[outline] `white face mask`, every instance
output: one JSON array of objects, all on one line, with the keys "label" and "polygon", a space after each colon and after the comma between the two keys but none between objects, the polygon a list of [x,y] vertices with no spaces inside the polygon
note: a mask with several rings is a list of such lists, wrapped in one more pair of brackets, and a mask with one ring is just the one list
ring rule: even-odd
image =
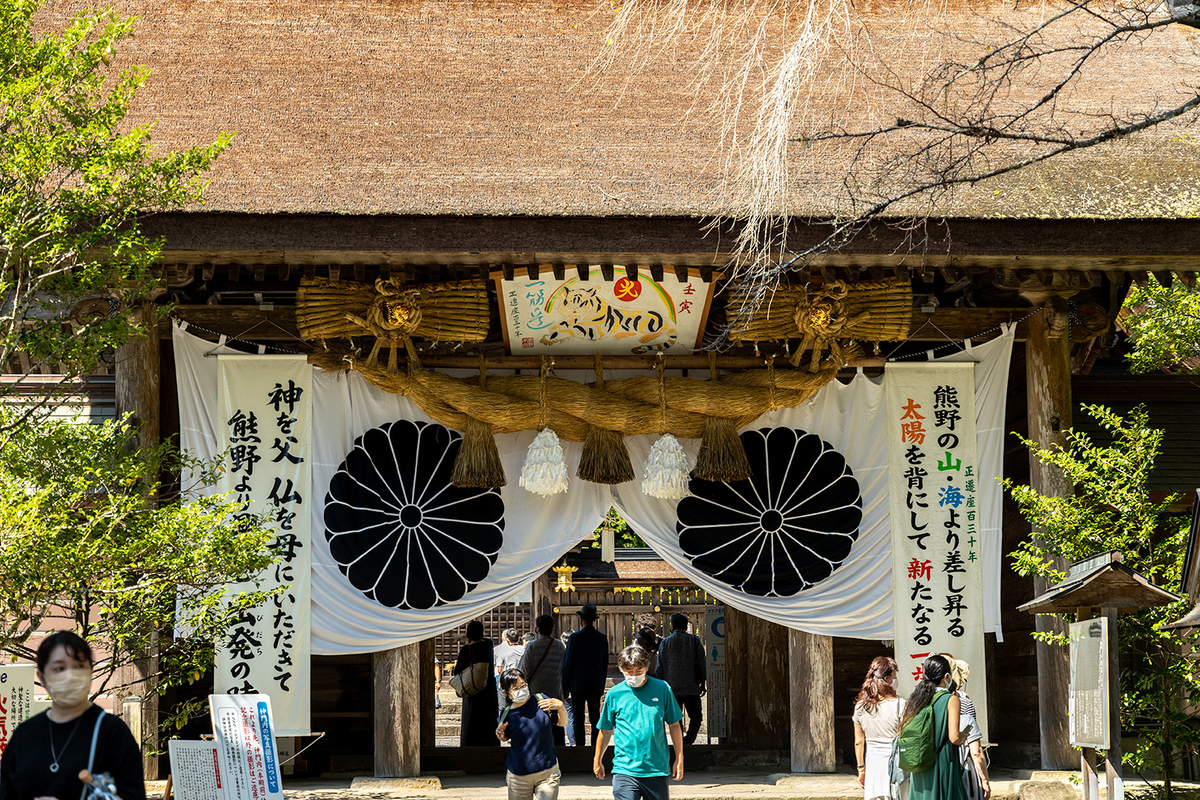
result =
[{"label": "white face mask", "polygon": [[526,686],[513,690],[511,693],[512,702],[515,707],[523,704],[530,698],[530,689]]},{"label": "white face mask", "polygon": [[58,704],[68,707],[72,707],[80,705],[87,701],[91,685],[91,671],[87,669],[69,669],[45,677],[45,687],[53,700]]},{"label": "white face mask", "polygon": [[890,682],[891,687],[895,690],[896,689],[898,689],[898,678],[893,678]]},{"label": "white face mask", "polygon": [[644,673],[640,675],[625,675],[625,680],[627,684],[633,688],[637,688],[643,685],[646,680],[646,676]]}]

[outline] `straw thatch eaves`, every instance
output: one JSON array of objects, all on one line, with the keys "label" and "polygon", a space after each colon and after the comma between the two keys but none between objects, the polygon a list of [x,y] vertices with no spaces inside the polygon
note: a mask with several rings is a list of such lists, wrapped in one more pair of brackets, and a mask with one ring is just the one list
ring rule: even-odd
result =
[{"label": "straw thatch eaves", "polygon": [[[593,0],[506,3],[448,0],[421,3],[351,0],[335,5],[297,0],[199,4],[188,0],[118,0],[117,11],[138,15],[137,37],[127,43],[120,58],[145,64],[154,71],[133,112],[137,121],[157,120],[156,142],[173,148],[211,140],[220,129],[239,133],[231,151],[218,162],[205,210],[210,212],[379,214],[692,217],[719,214],[719,130],[688,90],[692,77],[682,54],[667,55],[627,82],[623,71],[595,83],[584,75],[599,49],[611,9]],[[932,213],[968,217],[1188,217],[1200,208],[1197,130],[1176,126],[956,193]],[[1200,75],[1200,56],[1190,45],[1194,30],[1179,28],[1153,39],[1154,52],[1130,47],[1093,68],[1081,105],[1106,113],[1112,95],[1154,97],[1164,75]],[[881,58],[902,67],[926,50],[898,33],[895,4],[856,4],[859,14],[880,33],[873,43]],[[840,184],[839,164],[827,164],[796,176],[790,211],[801,216],[829,213],[829,187]],[[986,15],[1010,13],[1013,3],[996,1],[990,9],[948,2],[938,21],[949,33],[973,32]],[[849,108],[857,116],[888,113],[860,88],[857,95],[817,97],[817,108]],[[83,0],[51,0],[45,19],[52,24],[94,3]]]}]

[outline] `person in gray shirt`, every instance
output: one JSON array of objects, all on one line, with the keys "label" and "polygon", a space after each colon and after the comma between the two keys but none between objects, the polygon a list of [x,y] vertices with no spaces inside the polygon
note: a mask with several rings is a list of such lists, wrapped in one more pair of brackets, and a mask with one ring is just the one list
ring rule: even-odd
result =
[{"label": "person in gray shirt", "polygon": [[685,744],[694,744],[703,718],[701,698],[706,693],[706,663],[703,645],[698,637],[687,632],[688,620],[685,615],[677,613],[670,616],[673,632],[659,642],[656,677],[667,682],[680,705],[686,712],[688,719],[688,727],[683,740]]},{"label": "person in gray shirt", "polygon": [[[533,694],[541,694],[548,698],[563,699],[561,676],[561,667],[566,647],[554,635],[555,620],[551,615],[539,615],[535,621],[535,627],[539,637],[526,645],[524,653],[521,658],[518,668],[526,678],[527,684]],[[552,720],[552,733],[557,747],[565,744],[564,728],[557,723],[557,715],[560,711],[549,712]]]}]

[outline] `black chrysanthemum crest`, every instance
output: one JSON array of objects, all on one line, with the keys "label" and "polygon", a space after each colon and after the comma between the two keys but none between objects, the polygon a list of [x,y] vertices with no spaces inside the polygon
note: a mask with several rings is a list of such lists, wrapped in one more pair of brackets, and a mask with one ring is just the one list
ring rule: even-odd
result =
[{"label": "black chrysanthemum crest", "polygon": [[815,434],[789,428],[769,428],[740,434],[753,472],[750,479],[733,482],[713,482],[693,478],[690,484],[691,495],[677,505],[677,531],[681,547],[696,568],[744,593],[757,596],[791,596],[820,582],[833,573],[849,555],[862,519],[862,503],[859,485],[842,454]]},{"label": "black chrysanthemum crest", "polygon": [[372,599],[387,607],[425,609],[460,599],[486,578],[503,543],[504,503],[497,489],[466,489],[452,486],[451,475],[462,436],[440,425],[400,420],[369,430],[358,439],[331,480],[326,499],[324,519],[331,554],[351,584]]}]

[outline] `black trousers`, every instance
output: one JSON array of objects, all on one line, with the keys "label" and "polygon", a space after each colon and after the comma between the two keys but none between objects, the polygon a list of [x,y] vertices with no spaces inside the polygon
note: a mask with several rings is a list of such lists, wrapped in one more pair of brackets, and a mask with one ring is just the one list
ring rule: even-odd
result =
[{"label": "black trousers", "polygon": [[675,695],[677,700],[686,713],[688,720],[688,726],[684,736],[684,744],[693,744],[697,738],[703,718],[703,704],[701,696],[696,695]]},{"label": "black trousers", "polygon": [[585,733],[585,707],[590,723],[590,728],[592,735],[592,744],[596,742],[598,719],[599,721],[602,694],[582,695],[578,693],[572,693],[569,699],[571,710],[571,720],[575,745],[581,747],[586,746]]}]

